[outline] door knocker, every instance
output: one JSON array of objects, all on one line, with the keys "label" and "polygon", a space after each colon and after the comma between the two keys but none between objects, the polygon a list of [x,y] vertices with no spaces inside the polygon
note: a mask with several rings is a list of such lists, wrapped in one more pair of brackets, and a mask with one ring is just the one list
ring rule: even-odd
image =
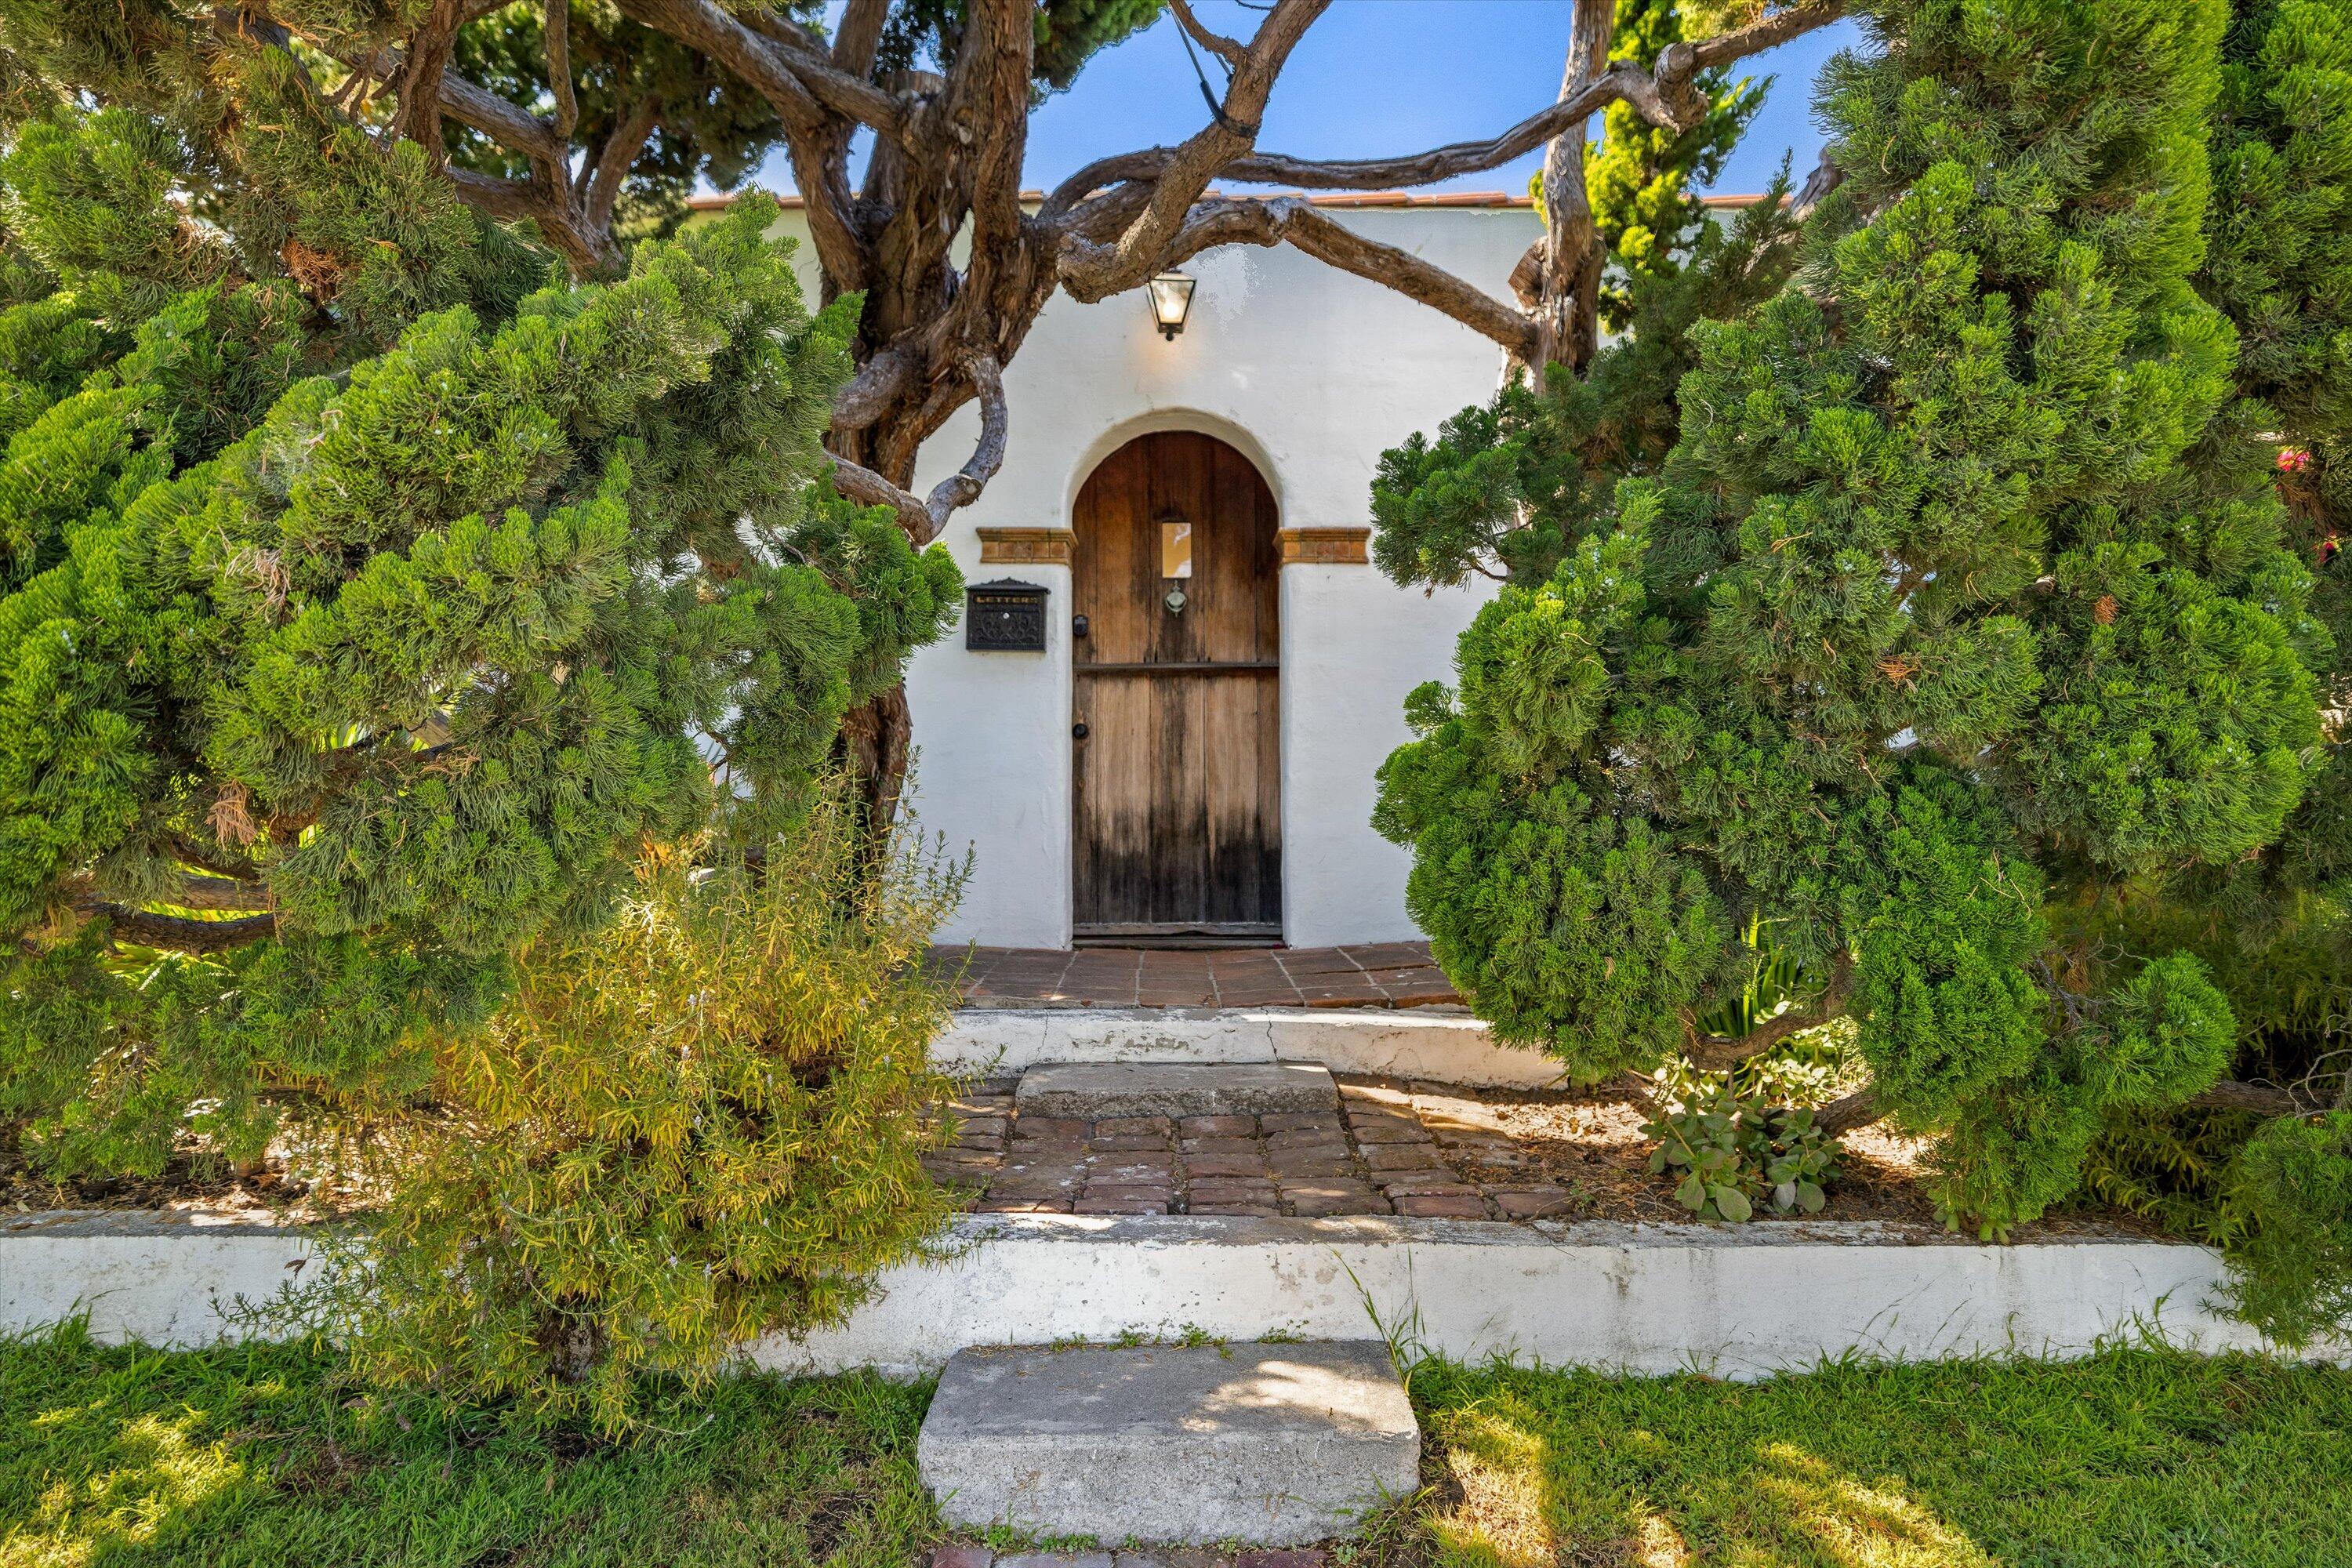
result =
[{"label": "door knocker", "polygon": [[1188,602],[1183,584],[1193,574],[1192,523],[1172,510],[1162,513],[1157,520],[1160,536],[1160,577],[1171,584],[1161,602],[1171,614],[1181,614]]}]

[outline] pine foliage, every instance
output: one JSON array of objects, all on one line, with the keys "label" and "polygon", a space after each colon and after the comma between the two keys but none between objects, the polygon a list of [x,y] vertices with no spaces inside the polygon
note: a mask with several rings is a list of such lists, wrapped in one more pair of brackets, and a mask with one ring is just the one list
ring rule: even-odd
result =
[{"label": "pine foliage", "polygon": [[[1697,73],[1692,85],[1707,101],[1694,125],[1679,132],[1651,123],[1632,103],[1613,102],[1602,113],[1602,139],[1586,151],[1587,192],[1609,262],[1601,299],[1601,324],[1611,331],[1625,332],[1645,296],[1674,282],[1688,266],[1688,254],[1710,227],[1708,213],[1696,191],[1714,185],[1743,133],[1765,102],[1772,80],[1732,77],[1727,68]],[[1711,5],[1708,0],[1624,0],[1615,9],[1610,56],[1654,71],[1670,44],[1719,35],[1738,25],[1739,7]]]},{"label": "pine foliage", "polygon": [[0,915],[16,942],[0,1025],[0,1108],[50,1167],[154,1169],[191,1130],[230,1158],[253,1154],[288,1093],[348,1094],[424,1079],[410,1029],[480,1016],[519,942],[597,919],[644,837],[699,830],[716,797],[755,838],[804,812],[845,710],[942,627],[958,585],[943,553],[917,556],[892,524],[831,497],[817,441],[847,359],[856,300],[810,316],[764,200],[678,240],[641,247],[626,277],[576,288],[518,237],[469,214],[415,144],[382,143],[325,111],[289,56],[263,51],[224,89],[149,90],[154,108],[61,109],[14,127],[1,175],[10,305],[0,316]]},{"label": "pine foliage", "polygon": [[[1373,487],[1374,562],[1400,584],[1450,587],[1480,574],[1529,585],[1546,580],[1561,561],[1576,520],[1606,510],[1618,479],[1655,472],[1677,436],[1676,387],[1691,363],[1688,329],[1700,319],[1738,314],[1773,294],[1795,261],[1794,224],[1784,209],[1785,177],[1727,226],[1715,223],[1692,189],[1713,179],[1761,103],[1766,86],[1712,71],[1697,79],[1710,103],[1696,126],[1677,136],[1651,126],[1623,103],[1606,111],[1604,140],[1586,152],[1586,177],[1599,239],[1605,250],[1601,320],[1613,333],[1582,377],[1550,366],[1538,388],[1510,380],[1489,405],[1465,410],[1443,425],[1434,442],[1417,433],[1382,457]],[[1723,18],[1669,0],[1627,0],[1617,10],[1611,55],[1651,67],[1668,45],[1703,33]],[[1542,202],[1540,172],[1531,188]]]},{"label": "pine foliage", "polygon": [[[2195,953],[2066,943],[2051,916],[2103,885],[2233,865],[2277,838],[2305,791],[2322,736],[2315,668],[2330,645],[2233,380],[2237,331],[2193,286],[2206,247],[2209,129],[2221,89],[2226,9],[2215,0],[1887,0],[1862,8],[1868,47],[1832,62],[1817,103],[1845,184],[1808,219],[1800,273],[1750,311],[1711,310],[1689,331],[1674,446],[1654,464],[1567,464],[1580,481],[1508,496],[1558,541],[1511,563],[1496,505],[1442,550],[1383,550],[1393,574],[1445,580],[1446,563],[1501,556],[1512,579],[1462,637],[1454,684],[1414,693],[1412,742],[1383,768],[1378,825],[1415,854],[1409,900],[1455,983],[1505,1038],[1553,1050],[1585,1081],[1729,1046],[1706,1028],[1753,975],[1752,921],[1802,974],[1796,1016],[1850,1015],[1882,1109],[1936,1144],[1934,1190],[1951,1222],[1998,1235],[2072,1193],[2103,1117],[2179,1102],[2225,1068],[2238,1032],[2230,1005]],[[1381,528],[1505,448],[1480,448],[1391,488]]]},{"label": "pine foliage", "polygon": [[2109,1118],[2086,1172],[2090,1191],[2226,1249],[2239,1266],[2238,1303],[2248,1318],[2290,1343],[2352,1323],[2352,1138],[2343,1109],[2352,1100],[2352,760],[2344,755],[2352,705],[2352,576],[2340,542],[2352,505],[2345,485],[2352,457],[2352,5],[2263,2],[2238,5],[2223,47],[2222,87],[2210,149],[2215,191],[2198,287],[2239,329],[2236,383],[2250,405],[2239,422],[2251,444],[2272,456],[2287,509],[2289,543],[2315,578],[2310,605],[2334,642],[2322,673],[2323,748],[2298,806],[2263,853],[2213,870],[2136,887],[2081,917],[2086,929],[2113,942],[2175,942],[2201,955],[2229,996],[2241,1031],[2233,1076],[2285,1089],[2311,1116],[2266,1119],[2236,1110]]}]

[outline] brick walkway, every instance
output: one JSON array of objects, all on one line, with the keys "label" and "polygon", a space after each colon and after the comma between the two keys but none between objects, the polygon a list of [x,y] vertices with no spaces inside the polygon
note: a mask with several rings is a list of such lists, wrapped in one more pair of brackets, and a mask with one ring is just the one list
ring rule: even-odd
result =
[{"label": "brick walkway", "polygon": [[935,948],[934,960],[946,967],[965,962],[963,989],[966,1005],[983,1006],[1238,1006],[1409,1007],[1457,1001],[1452,985],[1433,963],[1427,944],[1413,942],[1304,949],[1171,950],[1091,948],[1074,951],[1001,948]]},{"label": "brick walkway", "polygon": [[956,1144],[926,1160],[935,1180],[967,1190],[969,1206],[982,1212],[1302,1215],[1389,1214],[1430,1217],[1517,1219],[1564,1215],[1575,1204],[1567,1188],[1549,1180],[1475,1100],[1414,1093],[1376,1083],[1342,1081],[1340,1111],[1260,1116],[1147,1117],[1088,1121],[1018,1116],[1009,1083],[982,1088],[951,1103],[960,1131]]}]

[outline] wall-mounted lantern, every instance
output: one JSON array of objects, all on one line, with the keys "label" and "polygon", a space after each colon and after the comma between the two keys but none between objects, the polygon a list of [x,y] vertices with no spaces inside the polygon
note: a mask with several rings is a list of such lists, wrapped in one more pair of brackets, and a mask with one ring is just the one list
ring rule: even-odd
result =
[{"label": "wall-mounted lantern", "polygon": [[1196,280],[1181,272],[1171,271],[1153,276],[1147,283],[1147,293],[1156,324],[1165,339],[1171,341],[1183,330]]}]

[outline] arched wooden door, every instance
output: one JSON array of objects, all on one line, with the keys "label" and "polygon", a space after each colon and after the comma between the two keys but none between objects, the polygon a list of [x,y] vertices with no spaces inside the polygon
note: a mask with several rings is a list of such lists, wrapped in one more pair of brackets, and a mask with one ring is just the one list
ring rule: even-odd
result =
[{"label": "arched wooden door", "polygon": [[1079,939],[1276,938],[1281,920],[1276,508],[1256,468],[1232,446],[1198,432],[1144,435],[1114,452],[1089,475],[1076,503],[1072,607],[1085,629],[1074,641],[1074,921]]}]

